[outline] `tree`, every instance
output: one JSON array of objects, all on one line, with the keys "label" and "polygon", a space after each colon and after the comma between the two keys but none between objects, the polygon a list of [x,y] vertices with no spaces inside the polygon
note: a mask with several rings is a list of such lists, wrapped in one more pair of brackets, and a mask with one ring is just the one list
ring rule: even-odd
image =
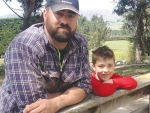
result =
[{"label": "tree", "polygon": [[123,15],[125,19],[126,22],[125,25],[127,29],[133,29],[131,30],[135,31],[134,38],[135,52],[136,50],[135,59],[136,59],[135,62],[137,63],[141,63],[142,61],[142,56],[144,56],[144,49],[145,43],[143,42],[144,26],[147,24],[144,24],[144,20],[147,16],[146,10],[148,7],[150,3],[149,3],[150,1],[148,0],[119,0],[119,1],[115,9],[114,8],[114,12],[118,14],[119,15]]},{"label": "tree", "polygon": [[90,23],[89,19],[88,21],[86,17],[81,14],[79,17],[77,27],[77,31],[78,31],[86,37],[87,41],[91,40],[90,31]]},{"label": "tree", "polygon": [[[39,16],[43,13],[40,12],[40,8],[42,8],[42,4],[44,0],[16,0],[21,3],[21,6],[20,6],[23,10],[24,11],[23,16],[24,24],[23,25],[23,29],[25,29],[31,25],[32,23],[36,23],[41,16]],[[30,20],[32,16],[34,20],[34,22],[31,22]],[[13,0],[6,0],[7,3],[9,1],[10,2]]]},{"label": "tree", "polygon": [[13,18],[11,19],[0,19],[0,49],[1,47],[0,52],[0,57],[3,56],[8,46],[15,36],[20,32],[21,32],[22,20],[21,20],[17,18],[13,19]]},{"label": "tree", "polygon": [[78,31],[83,34],[86,38],[88,42],[89,48],[90,49],[97,48],[97,47],[102,45],[106,39],[106,38],[110,37],[110,30],[107,26],[107,22],[104,21],[102,16],[98,17],[97,15],[93,15],[91,19],[92,20],[87,20],[87,18],[85,16],[81,15],[78,20],[78,22],[77,31]]}]

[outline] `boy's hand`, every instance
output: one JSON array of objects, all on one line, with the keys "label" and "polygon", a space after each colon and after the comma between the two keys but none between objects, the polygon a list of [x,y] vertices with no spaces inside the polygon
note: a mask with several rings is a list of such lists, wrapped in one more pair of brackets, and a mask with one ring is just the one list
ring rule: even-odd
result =
[{"label": "boy's hand", "polygon": [[111,79],[105,81],[102,83],[108,83],[113,84],[113,80]]}]

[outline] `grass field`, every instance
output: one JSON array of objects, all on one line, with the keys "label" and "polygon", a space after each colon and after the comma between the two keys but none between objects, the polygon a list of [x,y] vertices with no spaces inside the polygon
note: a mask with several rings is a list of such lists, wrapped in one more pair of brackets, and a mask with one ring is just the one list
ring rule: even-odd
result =
[{"label": "grass field", "polygon": [[1,83],[1,79],[3,79],[4,75],[4,68],[3,63],[4,65],[4,60],[2,59],[0,59],[0,85]]},{"label": "grass field", "polygon": [[[129,46],[129,41],[123,40],[120,40],[116,41],[107,41],[102,45],[106,45],[114,51],[116,61],[117,60],[125,60],[126,59]],[[89,60],[90,58],[90,63],[91,61],[91,56],[90,56]],[[90,54],[92,54],[91,50],[89,54],[92,55]]]},{"label": "grass field", "polygon": [[129,45],[129,41],[124,40],[120,40],[118,41],[107,41],[102,45],[106,45],[111,48],[114,52],[116,60],[125,60],[125,56],[126,57]]},{"label": "grass field", "polygon": [[0,64],[1,66],[4,62],[4,60],[2,59],[0,59]]}]

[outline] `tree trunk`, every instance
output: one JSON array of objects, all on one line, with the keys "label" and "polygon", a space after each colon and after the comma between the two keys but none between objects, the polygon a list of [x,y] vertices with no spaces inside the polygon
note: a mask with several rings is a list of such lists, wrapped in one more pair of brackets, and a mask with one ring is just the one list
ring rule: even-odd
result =
[{"label": "tree trunk", "polygon": [[29,4],[28,5],[27,0],[24,0],[25,6],[26,4],[26,9],[24,17],[24,25],[23,29],[25,29],[29,27],[30,26],[30,22],[29,24],[30,20],[29,22],[31,15],[31,14],[35,6],[35,0],[30,0]]},{"label": "tree trunk", "polygon": [[135,55],[136,53],[135,58],[136,56],[135,61],[136,59],[135,63],[141,63],[142,62],[143,48],[142,42],[143,28],[143,15],[142,11],[140,11],[140,15],[138,19],[138,23],[137,28],[135,39],[135,47],[136,51]]}]

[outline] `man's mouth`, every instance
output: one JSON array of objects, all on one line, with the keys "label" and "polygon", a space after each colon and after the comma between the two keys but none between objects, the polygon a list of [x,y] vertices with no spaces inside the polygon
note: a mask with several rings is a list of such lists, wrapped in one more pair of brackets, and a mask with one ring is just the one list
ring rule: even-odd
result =
[{"label": "man's mouth", "polygon": [[69,29],[65,27],[59,27],[58,29],[66,30],[69,31]]}]

